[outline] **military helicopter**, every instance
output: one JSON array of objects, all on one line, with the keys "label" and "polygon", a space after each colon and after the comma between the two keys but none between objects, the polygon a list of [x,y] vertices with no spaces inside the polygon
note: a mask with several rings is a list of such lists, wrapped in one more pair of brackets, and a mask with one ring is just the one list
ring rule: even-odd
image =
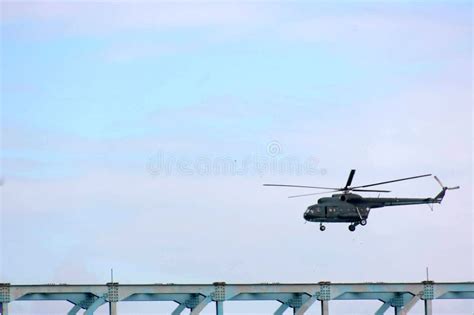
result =
[{"label": "military helicopter", "polygon": [[357,225],[365,226],[371,209],[389,206],[397,206],[421,204],[428,204],[441,203],[447,190],[459,189],[459,186],[453,187],[447,187],[434,175],[435,180],[439,183],[443,190],[433,198],[382,198],[364,197],[351,192],[371,192],[386,193],[390,192],[389,190],[369,189],[364,188],[430,176],[433,174],[427,174],[363,185],[357,186],[351,186],[354,175],[356,171],[352,168],[345,186],[341,188],[312,186],[276,184],[262,184],[266,186],[304,188],[329,190],[324,192],[313,193],[289,196],[291,198],[316,195],[334,192],[342,192],[328,197],[324,197],[319,199],[317,203],[308,207],[303,216],[306,221],[313,222],[320,222],[320,231],[325,231],[326,227],[323,223],[330,222],[341,222],[350,223],[349,228],[350,231],[355,231]]}]

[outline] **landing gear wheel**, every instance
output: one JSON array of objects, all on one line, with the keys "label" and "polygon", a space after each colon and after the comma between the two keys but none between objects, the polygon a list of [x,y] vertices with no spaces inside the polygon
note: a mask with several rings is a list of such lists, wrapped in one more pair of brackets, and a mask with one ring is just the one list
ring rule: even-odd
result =
[{"label": "landing gear wheel", "polygon": [[367,223],[368,222],[364,219],[360,221],[360,224],[363,226],[365,226]]},{"label": "landing gear wheel", "polygon": [[325,226],[321,224],[320,227],[320,231],[325,231],[326,227]]},{"label": "landing gear wheel", "polygon": [[352,225],[349,225],[348,229],[352,232],[355,231],[356,228],[354,224],[350,224]]}]

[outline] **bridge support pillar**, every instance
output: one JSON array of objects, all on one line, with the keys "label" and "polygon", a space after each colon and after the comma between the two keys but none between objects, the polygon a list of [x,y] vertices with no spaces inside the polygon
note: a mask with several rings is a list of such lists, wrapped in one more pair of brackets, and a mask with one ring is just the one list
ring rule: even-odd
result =
[{"label": "bridge support pillar", "polygon": [[101,297],[97,299],[85,310],[84,315],[93,315],[96,310],[101,306],[106,303],[105,298],[103,297]]},{"label": "bridge support pillar", "polygon": [[8,309],[8,303],[4,302],[0,302],[0,314],[3,315],[7,315],[9,314]]},{"label": "bridge support pillar", "polygon": [[427,315],[432,315],[432,300],[434,297],[434,282],[428,280],[423,283],[424,287],[422,299],[424,300],[424,314]]},{"label": "bridge support pillar", "polygon": [[223,305],[223,301],[216,301],[216,315],[222,315],[224,314]]},{"label": "bridge support pillar", "polygon": [[11,301],[10,290],[10,284],[8,283],[0,283],[0,314],[4,315],[8,315],[9,314],[8,309],[9,302]]},{"label": "bridge support pillar", "polygon": [[431,299],[429,300],[424,300],[424,314],[427,315],[432,315],[432,301]]},{"label": "bridge support pillar", "polygon": [[328,304],[331,299],[331,286],[330,282],[319,282],[320,286],[319,299],[321,302],[321,314],[324,315],[329,315],[329,308]]},{"label": "bridge support pillar", "polygon": [[281,315],[289,308],[288,304],[284,303],[282,303],[278,309],[272,314],[277,315]]},{"label": "bridge support pillar", "polygon": [[379,309],[375,312],[375,315],[381,315],[385,314],[386,311],[391,307],[390,302],[383,302],[385,303],[381,305]]},{"label": "bridge support pillar", "polygon": [[72,309],[71,307],[71,310],[66,314],[69,315],[76,315],[81,308],[79,305],[74,305]]},{"label": "bridge support pillar", "polygon": [[186,306],[183,304],[179,304],[173,311],[171,314],[172,315],[179,315],[183,312],[182,311],[186,309]]},{"label": "bridge support pillar", "polygon": [[117,315],[117,302],[109,302],[109,315]]},{"label": "bridge support pillar", "polygon": [[119,300],[119,283],[117,282],[109,282],[108,284],[107,282],[108,291],[106,299],[109,303],[109,315],[117,315],[117,303]]},{"label": "bridge support pillar", "polygon": [[400,306],[394,306],[394,314],[397,315],[401,315],[401,313],[402,307]]},{"label": "bridge support pillar", "polygon": [[322,302],[321,300],[321,315],[329,315],[329,311],[328,302],[327,300],[323,300]]}]

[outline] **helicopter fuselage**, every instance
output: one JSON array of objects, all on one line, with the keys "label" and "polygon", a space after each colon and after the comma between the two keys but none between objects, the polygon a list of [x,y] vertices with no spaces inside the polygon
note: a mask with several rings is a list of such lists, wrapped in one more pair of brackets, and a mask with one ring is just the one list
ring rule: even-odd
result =
[{"label": "helicopter fuselage", "polygon": [[358,223],[363,222],[364,225],[372,208],[379,208],[387,206],[422,204],[436,203],[439,202],[439,198],[367,198],[356,194],[348,193],[346,194],[335,194],[330,197],[319,198],[318,203],[308,207],[303,216],[306,221],[313,222],[339,222]]}]

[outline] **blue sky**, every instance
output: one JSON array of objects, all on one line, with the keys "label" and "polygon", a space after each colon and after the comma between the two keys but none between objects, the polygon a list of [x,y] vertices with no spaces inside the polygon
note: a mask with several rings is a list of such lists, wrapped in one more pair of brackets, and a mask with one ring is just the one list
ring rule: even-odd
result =
[{"label": "blue sky", "polygon": [[[436,281],[473,280],[472,153],[472,6],[470,2],[241,2],[129,2],[3,1],[2,6],[1,74],[2,146],[1,279],[14,283],[43,282],[105,282],[112,265],[120,282],[317,281],[420,281],[428,264]],[[293,191],[264,189],[260,184],[270,181],[341,186],[351,168],[359,169],[354,182],[361,183],[433,172],[449,185],[462,185],[462,190],[448,195],[444,204],[431,213],[427,207],[387,208],[373,213],[368,225],[355,234],[347,233],[347,226],[332,226],[322,235],[313,224],[302,225],[302,211],[315,199],[286,200]],[[432,179],[390,186],[399,196],[432,196],[440,189]],[[221,159],[230,160],[242,168],[247,160],[253,161],[248,172],[221,174],[211,171],[201,173],[195,168]],[[266,164],[279,163],[288,157],[301,164],[311,159],[317,172],[293,173],[273,170]],[[167,157],[174,170],[166,175],[153,173],[158,155]],[[439,312],[457,308],[459,315],[473,307],[470,303],[439,304]],[[17,304],[17,314],[30,314],[34,306]],[[421,230],[425,234],[426,244],[412,244]],[[361,313],[372,311],[377,303],[361,306]],[[286,270],[295,260],[308,263]],[[351,312],[353,308],[340,305],[340,314]],[[192,172],[178,172],[179,162]],[[49,312],[61,312],[67,306],[61,305]],[[220,264],[216,264],[215,249],[218,245]],[[268,151],[274,143],[277,152]]]}]

